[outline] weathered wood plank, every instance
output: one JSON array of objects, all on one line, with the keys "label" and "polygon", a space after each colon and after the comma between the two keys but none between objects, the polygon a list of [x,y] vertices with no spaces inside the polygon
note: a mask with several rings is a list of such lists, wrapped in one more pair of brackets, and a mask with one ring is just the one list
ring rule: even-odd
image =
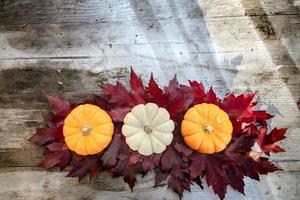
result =
[{"label": "weathered wood plank", "polygon": [[297,11],[290,0],[242,0],[226,0],[222,1],[214,0],[187,0],[183,1],[179,0],[160,1],[156,0],[150,0],[142,2],[135,0],[124,0],[112,1],[104,0],[76,1],[72,0],[62,1],[56,0],[44,1],[22,0],[24,1],[3,0],[0,5],[0,24],[20,24],[24,25],[34,23],[38,23],[42,24],[49,23],[63,23],[86,22],[114,22],[118,21],[147,20],[176,18],[189,18],[198,17],[202,15],[209,17],[240,16],[247,15],[288,15],[297,14]]},{"label": "weathered wood plank", "polygon": [[205,65],[224,67],[224,60],[242,55],[242,62],[254,66],[261,67],[281,65],[300,65],[300,57],[299,53],[300,39],[299,16],[276,16],[268,17],[269,23],[257,16],[249,18],[245,17],[205,18],[197,18],[180,20],[173,19],[143,22],[126,22],[68,25],[63,24],[49,25],[29,25],[25,27],[19,26],[0,26],[0,39],[1,45],[0,68],[8,68],[23,63],[27,60],[39,59],[43,60],[48,59],[81,59],[110,68],[117,66],[151,62],[155,59],[156,64],[162,65],[169,63],[176,66]]},{"label": "weathered wood plank", "polygon": [[[18,200],[19,199],[68,199],[76,200],[83,199],[130,199],[161,200],[159,199],[173,200],[179,198],[172,192],[167,190],[167,186],[163,185],[156,188],[152,188],[153,184],[153,175],[151,174],[143,178],[139,178],[133,192],[131,192],[126,184],[119,178],[112,179],[103,172],[92,184],[88,184],[86,180],[80,183],[74,178],[65,178],[66,172],[26,171],[16,171],[12,168],[6,169],[1,168],[0,179],[5,181],[0,181],[0,194],[2,198]],[[284,200],[297,200],[298,194],[300,188],[299,183],[300,174],[299,173],[277,173],[271,174],[267,177],[262,177],[262,182],[257,182],[247,179],[245,180],[246,184],[245,196],[234,191],[230,188],[225,199],[240,200],[267,200],[271,199]],[[192,200],[201,198],[218,199],[213,193],[211,188],[206,188],[203,190],[197,187],[192,187],[192,193],[185,192],[184,199]]]}]

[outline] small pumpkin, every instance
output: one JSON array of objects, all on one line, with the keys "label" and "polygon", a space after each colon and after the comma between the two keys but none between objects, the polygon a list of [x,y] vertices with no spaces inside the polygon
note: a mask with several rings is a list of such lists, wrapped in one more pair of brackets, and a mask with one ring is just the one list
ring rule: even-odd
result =
[{"label": "small pumpkin", "polygon": [[71,111],[68,115],[64,121],[63,132],[65,141],[70,150],[75,152],[80,155],[90,155],[98,153],[108,146],[111,141],[114,130],[114,126],[110,117],[107,112],[96,106],[91,104],[84,104],[78,106]]},{"label": "small pumpkin", "polygon": [[170,118],[169,112],[164,108],[160,107],[156,104],[152,103],[145,104],[141,104],[137,105],[125,116],[124,120],[124,124],[122,127],[122,133],[126,138],[126,142],[132,150],[137,151],[141,154],[146,156],[150,155],[154,153],[162,153],[171,142],[173,138],[174,122]]},{"label": "small pumpkin", "polygon": [[208,154],[216,153],[224,150],[228,143],[231,141],[233,128],[232,124],[227,113],[225,112],[217,106],[213,104],[201,103],[203,104],[198,104],[189,109],[184,116],[184,120],[182,121],[181,128],[182,135],[186,144],[193,149],[201,153]]}]

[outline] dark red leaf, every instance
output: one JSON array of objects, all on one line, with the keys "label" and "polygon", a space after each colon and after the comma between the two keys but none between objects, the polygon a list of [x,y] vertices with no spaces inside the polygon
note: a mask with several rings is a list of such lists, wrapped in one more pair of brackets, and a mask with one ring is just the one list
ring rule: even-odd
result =
[{"label": "dark red leaf", "polygon": [[169,112],[171,118],[173,119],[177,117],[179,113],[181,113],[184,109],[184,105],[185,101],[184,101],[183,97],[178,96],[178,97],[170,101],[168,105],[167,109]]},{"label": "dark red leaf", "polygon": [[187,146],[183,144],[178,144],[178,143],[174,145],[174,148],[182,155],[186,157],[190,156],[193,152],[193,150],[188,147]]},{"label": "dark red leaf", "polygon": [[202,83],[200,83],[196,81],[189,81],[189,83],[193,91],[194,96],[196,103],[202,103],[204,99],[205,95],[205,89]]},{"label": "dark red leaf", "polygon": [[219,105],[219,100],[216,95],[213,89],[212,90],[212,86],[206,94],[204,98],[204,102],[207,103],[216,104],[214,105]]},{"label": "dark red leaf", "polygon": [[151,76],[149,82],[148,87],[147,89],[149,94],[153,96],[161,96],[163,93],[162,89],[159,88],[153,77],[153,75],[151,72]]},{"label": "dark red leaf", "polygon": [[270,162],[269,163],[268,158],[265,158],[261,157],[258,162],[259,166],[258,168],[258,172],[261,174],[266,174],[270,172],[274,172],[280,170],[282,170]]},{"label": "dark red leaf", "polygon": [[117,108],[110,110],[109,113],[113,120],[113,121],[118,122],[122,122],[127,113],[131,111],[130,110],[133,108],[125,107],[117,107]]},{"label": "dark red leaf", "polygon": [[102,97],[97,95],[93,95],[92,98],[93,104],[107,111],[111,109],[111,105],[107,102],[107,100]]},{"label": "dark red leaf", "polygon": [[39,145],[43,145],[50,141],[58,142],[62,142],[64,139],[62,128],[62,125],[61,127],[49,128],[38,128],[36,129],[36,133],[28,140],[32,142],[33,142]]},{"label": "dark red leaf", "polygon": [[100,168],[100,163],[99,156],[95,155],[91,155],[93,156],[86,156],[82,159],[75,163],[73,167],[70,171],[67,176],[70,177],[78,177],[79,181],[83,179],[89,172],[90,174],[90,180],[94,177],[95,177],[98,172]]},{"label": "dark red leaf", "polygon": [[163,171],[167,171],[171,169],[176,166],[181,165],[181,161],[180,157],[175,151],[172,147],[173,146],[168,146],[166,150],[163,153],[161,160],[161,168]]},{"label": "dark red leaf", "polygon": [[43,161],[40,164],[40,166],[45,167],[43,168],[49,169],[55,166],[59,166],[60,170],[63,170],[69,163],[71,159],[71,152],[68,148],[64,143],[53,143],[49,145],[46,147],[50,150],[45,152]]},{"label": "dark red leaf", "polygon": [[130,94],[127,90],[124,85],[123,85],[119,82],[117,82],[116,85],[109,84],[109,83],[99,85],[105,94],[106,95],[107,95],[110,101],[110,103],[122,106],[133,106],[134,104],[133,99],[132,99]]},{"label": "dark red leaf", "polygon": [[128,183],[129,186],[132,192],[133,188],[133,187],[136,181],[136,177],[135,168],[134,166],[129,166],[126,170],[124,174],[124,180],[127,184]]},{"label": "dark red leaf", "polygon": [[48,95],[46,95],[47,98],[49,102],[52,113],[58,116],[60,116],[64,117],[68,115],[71,110],[71,106],[69,102],[65,100],[59,99],[59,98]]},{"label": "dark red leaf", "polygon": [[179,83],[178,83],[176,75],[174,77],[169,83],[168,87],[165,87],[165,92],[168,93],[171,99],[177,97],[178,93]]},{"label": "dark red leaf", "polygon": [[164,173],[159,170],[158,169],[155,173],[155,187],[159,186],[160,184],[168,178],[169,174],[170,173]]},{"label": "dark red leaf", "polygon": [[230,185],[235,189],[241,193],[244,194],[244,187],[245,185],[243,179],[244,177],[242,172],[237,166],[229,164],[228,164],[224,166],[224,169],[226,172],[230,182]]},{"label": "dark red leaf", "polygon": [[273,153],[284,152],[284,149],[274,144],[277,142],[284,139],[285,138],[285,134],[287,130],[286,128],[279,128],[281,129],[274,128],[268,135],[267,132],[267,127],[262,127],[260,133],[258,140],[258,143],[263,151],[268,154],[268,153],[272,152]]},{"label": "dark red leaf", "polygon": [[145,95],[145,92],[142,80],[141,81],[141,77],[140,79],[133,70],[131,67],[130,81],[131,89],[137,93],[138,95],[143,96]]},{"label": "dark red leaf", "polygon": [[185,168],[181,168],[180,166],[176,166],[172,168],[171,175],[168,181],[168,188],[170,188],[179,195],[180,199],[181,197],[182,199],[184,190],[190,191],[191,180],[190,178],[189,171]]},{"label": "dark red leaf", "polygon": [[120,146],[122,141],[121,140],[121,135],[119,134],[114,134],[112,141],[107,149],[102,156],[101,159],[103,161],[103,165],[106,167],[112,167],[116,165],[119,151],[120,150]]},{"label": "dark red leaf", "polygon": [[228,178],[223,169],[221,168],[219,163],[211,156],[201,154],[197,153],[194,153],[191,157],[192,162],[190,166],[190,170],[191,178],[194,179],[203,175],[206,175],[207,184],[212,187],[215,193],[222,199],[225,197],[226,189],[227,191]]},{"label": "dark red leaf", "polygon": [[220,107],[232,118],[234,118],[236,119],[240,117],[251,104],[252,101],[255,95],[255,93],[245,94],[240,95],[236,97],[232,92],[231,94],[227,95],[222,102]]},{"label": "dark red leaf", "polygon": [[241,157],[246,155],[251,149],[255,142],[256,138],[256,136],[254,135],[241,135],[241,136],[237,138],[231,143],[226,147],[225,152],[229,159],[233,161],[238,161]]}]

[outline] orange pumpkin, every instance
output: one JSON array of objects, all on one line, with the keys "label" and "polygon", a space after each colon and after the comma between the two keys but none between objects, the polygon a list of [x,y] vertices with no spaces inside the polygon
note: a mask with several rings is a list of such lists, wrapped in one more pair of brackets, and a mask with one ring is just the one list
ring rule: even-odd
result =
[{"label": "orange pumpkin", "polygon": [[67,146],[73,151],[80,155],[89,155],[98,153],[108,146],[111,141],[114,130],[114,126],[111,117],[105,111],[98,107],[94,105],[88,104],[83,104],[85,105],[80,105],[71,111],[64,121],[63,132]]},{"label": "orange pumpkin", "polygon": [[184,116],[184,120],[182,121],[181,128],[182,135],[186,144],[193,149],[201,153],[208,154],[219,152],[225,149],[225,148],[230,141],[232,136],[233,127],[228,115],[221,109],[217,106],[213,104],[201,103],[203,104],[198,104],[189,109]]}]

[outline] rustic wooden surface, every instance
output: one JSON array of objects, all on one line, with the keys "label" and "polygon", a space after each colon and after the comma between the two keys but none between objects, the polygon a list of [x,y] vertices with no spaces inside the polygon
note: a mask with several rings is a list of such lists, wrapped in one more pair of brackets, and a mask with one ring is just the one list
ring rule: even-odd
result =
[{"label": "rustic wooden surface", "polygon": [[[272,125],[288,127],[288,139],[281,143],[288,151],[272,158],[284,171],[263,178],[260,183],[246,179],[246,197],[230,190],[226,199],[277,199],[299,200],[300,185],[300,114],[296,104],[300,96],[300,12],[296,7],[297,1],[289,0],[150,0],[143,1],[133,0],[63,0],[25,0],[21,1],[9,0],[0,0],[0,193],[1,199],[156,199],[178,199],[172,192],[168,192],[165,185],[154,189],[151,175],[140,181],[132,194],[120,179],[111,179],[102,173],[92,184],[78,182],[74,179],[65,177],[65,172],[47,171],[34,167],[40,160],[43,149],[30,144],[27,140],[41,120],[41,114],[48,109],[43,93],[62,95],[71,99],[79,99],[99,90],[97,84],[106,81],[114,82],[118,80],[126,84],[129,73],[129,66],[133,66],[137,72],[143,74],[143,80],[148,79],[152,70],[160,84],[165,84],[176,72],[180,81],[184,83],[189,79],[202,80],[207,86],[214,85],[219,95],[223,96],[229,91],[242,92],[246,90],[257,91],[260,98],[260,105],[276,115]],[[185,199],[216,198],[210,188],[203,191],[193,187],[193,193],[185,193]]]}]

